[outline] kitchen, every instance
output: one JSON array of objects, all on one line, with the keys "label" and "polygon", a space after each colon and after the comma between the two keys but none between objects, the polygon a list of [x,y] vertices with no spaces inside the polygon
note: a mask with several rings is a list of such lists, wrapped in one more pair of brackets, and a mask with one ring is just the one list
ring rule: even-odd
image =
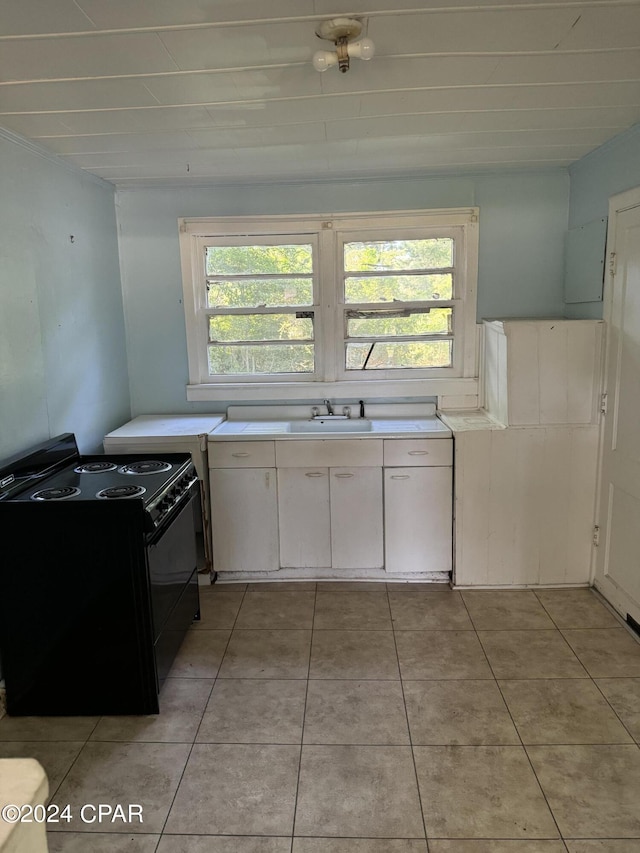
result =
[{"label": "kitchen", "polygon": [[[82,452],[99,451],[104,435],[141,413],[222,413],[234,400],[187,402],[188,363],[177,219],[184,216],[200,217],[479,207],[477,318],[562,317],[597,320],[602,317],[602,301],[564,301],[564,246],[567,231],[607,216],[610,196],[640,185],[640,132],[637,125],[637,74],[618,65],[635,55],[627,38],[611,66],[615,71],[592,87],[569,77],[545,90],[565,93],[556,115],[588,109],[591,122],[602,115],[612,128],[597,142],[566,156],[567,164],[503,165],[504,153],[492,169],[485,166],[396,171],[388,165],[364,176],[365,164],[352,163],[349,171],[301,175],[281,168],[278,179],[209,181],[204,178],[136,185],[122,174],[117,185],[96,178],[43,151],[47,138],[62,137],[70,131],[50,126],[61,119],[34,105],[19,109],[12,101],[4,107],[0,123],[9,129],[0,133],[2,245],[0,280],[2,366],[0,370],[0,459],[67,430],[76,433]],[[349,86],[354,73],[361,89],[377,58],[354,67],[340,82]],[[241,593],[228,591],[227,606],[239,613]],[[611,104],[631,118],[616,118],[605,97],[608,78]],[[303,142],[287,158],[305,161]],[[376,37],[378,56],[384,56],[384,37]],[[318,46],[305,36],[305,51]],[[548,839],[545,850],[563,849]],[[308,404],[320,403],[326,394],[318,394]],[[71,76],[61,67],[55,78]],[[638,31],[627,25],[624,38]],[[61,32],[54,19],[49,31]],[[637,14],[634,3],[623,7]],[[70,738],[79,744],[85,735]],[[314,21],[303,26],[313,32]]]}]

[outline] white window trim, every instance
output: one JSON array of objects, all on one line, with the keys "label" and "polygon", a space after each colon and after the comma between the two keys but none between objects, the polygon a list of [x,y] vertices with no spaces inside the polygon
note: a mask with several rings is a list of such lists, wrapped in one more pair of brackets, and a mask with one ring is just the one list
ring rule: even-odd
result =
[{"label": "white window trim", "polygon": [[[476,319],[478,253],[478,208],[468,208],[315,215],[278,215],[258,217],[182,218],[178,219],[183,286],[189,374],[188,401],[268,401],[316,399],[320,397],[381,397],[388,398],[443,395],[472,395],[478,392],[477,370]],[[420,228],[462,228],[465,249],[458,254],[457,271],[462,287],[462,303],[457,313],[456,347],[459,351],[453,368],[437,368],[437,376],[431,371],[421,371],[422,375],[405,378],[390,376],[340,379],[335,343],[338,330],[332,327],[338,315],[331,316],[321,285],[318,339],[323,335],[324,375],[331,378],[323,380],[299,375],[252,381],[202,381],[207,374],[205,329],[201,319],[202,298],[200,249],[203,238],[288,234],[317,235],[320,245],[318,275],[325,288],[331,287],[335,294],[340,286],[337,264],[323,249],[323,244],[335,238],[333,232],[364,232],[406,228],[411,231]]]}]

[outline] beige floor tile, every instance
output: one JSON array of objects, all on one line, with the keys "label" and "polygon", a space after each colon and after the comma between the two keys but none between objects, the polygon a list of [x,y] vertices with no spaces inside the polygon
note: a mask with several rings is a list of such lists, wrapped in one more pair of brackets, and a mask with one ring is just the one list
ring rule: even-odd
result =
[{"label": "beige floor tile", "polygon": [[410,747],[400,746],[305,746],[302,751],[299,788],[295,825],[295,836],[414,838],[424,838],[424,830]]},{"label": "beige floor tile", "polygon": [[378,631],[338,631],[325,630],[314,631],[311,654],[310,679],[347,679],[351,680],[370,679],[392,680],[400,678],[396,649],[392,632]]},{"label": "beige floor tile", "polygon": [[312,629],[315,599],[315,592],[308,592],[270,590],[245,596],[235,624],[236,629]]},{"label": "beige floor tile", "polygon": [[362,593],[363,592],[386,592],[386,586],[385,582],[363,581],[323,581],[317,583],[317,590],[318,594],[327,592],[340,593],[351,591]]},{"label": "beige floor tile", "polygon": [[565,637],[589,673],[594,678],[619,677],[640,677],[640,645],[625,628],[619,627],[614,629],[572,630],[562,631]]},{"label": "beige floor tile", "polygon": [[224,836],[164,835],[157,849],[157,853],[290,853],[291,838],[278,838],[235,836]]},{"label": "beige floor tile", "polygon": [[193,623],[192,629],[196,630],[209,629],[230,629],[234,627],[236,618],[245,593],[245,585],[216,585],[200,589],[200,606],[201,620]]},{"label": "beige floor tile", "polygon": [[530,838],[558,838],[558,832],[523,748],[516,746],[428,746],[414,748],[415,759],[428,838]]},{"label": "beige floor tile", "polygon": [[603,678],[595,681],[627,729],[636,740],[640,743],[640,678],[636,679],[628,678],[615,679]]},{"label": "beige floor tile", "polygon": [[533,592],[529,590],[466,590],[461,593],[467,607],[476,630],[541,630],[555,627],[553,623]]},{"label": "beige floor tile", "polygon": [[126,833],[154,834],[161,831],[189,754],[190,744],[127,743],[108,743],[88,742],[57,791],[54,802],[61,806],[69,804],[74,817],[71,823],[62,828],[83,832],[103,832],[105,827],[100,822],[84,823],[80,818],[80,809],[84,804],[141,805],[143,822],[117,823],[110,826],[111,830]]},{"label": "beige floor tile", "polygon": [[309,682],[305,717],[304,744],[379,744],[383,745],[408,744],[409,738],[402,689],[399,681],[377,681],[318,680]]},{"label": "beige floor tile", "polygon": [[548,840],[525,841],[515,840],[429,840],[429,847],[430,853],[566,853],[566,849],[562,841]]},{"label": "beige floor tile", "polygon": [[606,840],[594,840],[568,841],[566,842],[569,853],[640,853],[640,840],[631,840],[610,839]]},{"label": "beige floor tile", "polygon": [[315,582],[297,581],[273,581],[269,582],[247,583],[247,594],[252,595],[256,593],[261,594],[266,592],[270,593],[275,591],[284,592],[315,592],[317,586]]},{"label": "beige floor tile", "polygon": [[0,743],[0,758],[33,758],[39,761],[46,773],[49,783],[49,799],[53,798],[56,792],[84,745],[84,742],[30,742],[13,741]]},{"label": "beige floor tile", "polygon": [[541,785],[564,838],[640,838],[640,751],[636,745],[576,745],[570,746],[528,746],[527,750]]},{"label": "beige floor tile", "polygon": [[300,751],[298,746],[282,745],[195,744],[167,821],[166,832],[171,834],[290,835],[292,831]]},{"label": "beige floor tile", "polygon": [[438,583],[420,582],[416,583],[410,582],[386,582],[387,590],[390,597],[397,595],[404,595],[421,597],[424,594],[429,594],[441,592],[447,592],[456,596],[460,593],[452,589],[449,583],[437,582]]},{"label": "beige floor tile", "polygon": [[177,654],[169,675],[175,678],[189,678],[210,679],[216,677],[230,634],[230,630],[197,630],[188,632]]},{"label": "beige floor tile", "polygon": [[55,717],[5,716],[0,719],[0,741],[83,741],[87,740],[96,726],[100,718],[99,716],[87,717]]},{"label": "beige floor tile", "polygon": [[619,623],[615,616],[601,603],[596,594],[589,589],[577,589],[573,590],[559,589],[542,589],[534,592],[558,628],[576,628],[581,629],[618,627]]},{"label": "beige floor tile", "polygon": [[303,680],[233,679],[219,679],[215,686],[205,712],[197,737],[197,742],[224,743],[266,743],[297,744],[301,743],[305,703],[306,684]]},{"label": "beige floor tile", "polygon": [[281,678],[306,679],[308,674],[311,637],[311,630],[235,630],[232,635],[221,666],[219,676],[223,678]]},{"label": "beige floor tile", "polygon": [[357,839],[353,838],[345,839],[319,838],[294,838],[292,853],[427,853],[427,840],[415,839],[379,839],[367,838]]},{"label": "beige floor tile", "polygon": [[400,631],[395,634],[402,679],[484,679],[493,677],[482,648],[475,633],[471,631]]},{"label": "beige floor tile", "polygon": [[537,631],[479,631],[478,635],[489,660],[495,677],[499,679],[517,679],[530,678],[534,679],[555,678],[586,678],[587,673],[559,631],[554,629]]},{"label": "beige floor tile", "polygon": [[[91,838],[90,853],[155,853],[157,845],[160,839],[159,835],[133,835],[113,833],[92,833]],[[49,853],[89,853],[87,834],[75,832],[70,833],[62,832],[48,832],[47,839]]]},{"label": "beige floor tile", "polygon": [[499,682],[502,692],[524,744],[568,744],[627,743],[633,741],[593,682],[586,679],[552,679],[548,680],[520,680]]},{"label": "beige floor tile", "polygon": [[489,680],[472,681],[404,681],[403,685],[412,743],[416,745],[504,745],[521,743],[496,683]]},{"label": "beige floor tile", "polygon": [[420,596],[401,594],[389,594],[393,626],[395,630],[474,630],[469,616],[459,593],[451,592],[436,593],[432,592]]},{"label": "beige floor tile", "polygon": [[182,678],[167,678],[159,696],[160,710],[159,715],[137,716],[103,716],[90,738],[95,741],[154,742],[193,742],[214,682],[210,679]]},{"label": "beige floor tile", "polygon": [[389,608],[389,603],[385,588],[381,586],[380,591],[370,591],[360,592],[352,591],[338,592],[318,591],[315,610],[314,629],[377,630],[391,630],[391,620]]}]

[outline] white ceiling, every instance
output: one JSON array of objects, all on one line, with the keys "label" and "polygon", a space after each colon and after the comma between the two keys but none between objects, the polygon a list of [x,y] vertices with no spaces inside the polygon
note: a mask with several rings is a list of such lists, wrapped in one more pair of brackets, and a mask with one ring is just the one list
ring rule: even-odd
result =
[{"label": "white ceiling", "polygon": [[[527,2],[521,0],[300,0],[0,0],[0,126],[27,137],[79,167],[118,184],[241,182],[338,177],[407,176],[438,173],[566,167],[640,119],[640,0],[555,0]],[[318,21],[349,15],[360,18],[377,51],[370,63],[352,59],[350,72],[315,72],[310,60],[315,50],[332,46],[314,36]]]}]

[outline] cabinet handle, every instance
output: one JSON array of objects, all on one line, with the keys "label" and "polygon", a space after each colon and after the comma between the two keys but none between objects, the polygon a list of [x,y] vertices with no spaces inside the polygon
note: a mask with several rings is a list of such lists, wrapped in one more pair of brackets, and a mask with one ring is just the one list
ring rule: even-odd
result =
[{"label": "cabinet handle", "polygon": [[304,474],[306,475],[304,476],[311,477],[321,477],[325,476],[324,472],[308,472]]},{"label": "cabinet handle", "polygon": [[354,476],[353,473],[338,473],[334,475],[338,478],[350,478]]},{"label": "cabinet handle", "polygon": [[408,455],[417,456],[425,455],[429,455],[429,451],[423,450],[411,450],[413,451],[408,451]]},{"label": "cabinet handle", "polygon": [[249,457],[251,453],[247,452],[235,452],[231,454],[232,456],[238,458],[245,457]]},{"label": "cabinet handle", "polygon": [[391,479],[398,480],[403,480],[410,479],[410,475],[391,475]]}]

